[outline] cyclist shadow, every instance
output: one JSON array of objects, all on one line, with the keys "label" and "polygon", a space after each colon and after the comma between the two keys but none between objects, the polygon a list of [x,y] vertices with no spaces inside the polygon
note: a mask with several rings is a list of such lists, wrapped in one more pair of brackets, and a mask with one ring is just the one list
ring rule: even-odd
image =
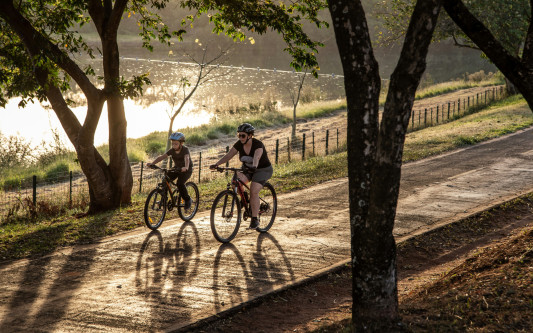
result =
[{"label": "cyclist shadow", "polygon": [[295,280],[295,275],[290,261],[275,237],[268,233],[262,233],[258,235],[255,251],[245,259],[236,246],[231,243],[221,244],[215,256],[213,276],[214,305],[217,312],[233,307],[287,282]]},{"label": "cyclist shadow", "polygon": [[171,238],[166,242],[161,233],[157,230],[150,232],[146,237],[141,246],[136,266],[135,285],[137,292],[148,300],[159,304],[167,302],[177,305],[186,305],[180,296],[181,290],[189,284],[199,273],[201,244],[199,234],[195,224],[189,221],[183,223],[176,237],[175,244]]}]

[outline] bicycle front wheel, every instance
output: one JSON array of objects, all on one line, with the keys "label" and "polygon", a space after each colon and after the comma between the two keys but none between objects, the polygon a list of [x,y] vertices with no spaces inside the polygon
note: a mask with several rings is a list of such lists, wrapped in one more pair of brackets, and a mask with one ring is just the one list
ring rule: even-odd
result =
[{"label": "bicycle front wheel", "polygon": [[218,194],[213,203],[211,210],[210,222],[213,235],[219,242],[226,243],[230,242],[237,234],[241,220],[241,206],[236,194],[233,191],[227,190]]},{"label": "bicycle front wheel", "polygon": [[195,215],[198,209],[199,203],[199,192],[198,188],[196,184],[192,182],[187,182],[185,185],[188,193],[191,199],[191,205],[189,209],[185,209],[185,202],[180,194],[178,197],[178,213],[182,220],[186,221],[190,221]]},{"label": "bicycle front wheel", "polygon": [[260,232],[267,232],[272,226],[274,222],[276,216],[277,210],[277,198],[276,193],[274,187],[270,183],[266,183],[259,193],[260,203],[258,218],[260,223],[258,228],[256,230]]},{"label": "bicycle front wheel", "polygon": [[152,230],[156,230],[162,223],[165,217],[167,209],[166,195],[164,195],[164,191],[160,189],[154,189],[149,193],[145,203],[144,212],[144,219],[147,226]]}]

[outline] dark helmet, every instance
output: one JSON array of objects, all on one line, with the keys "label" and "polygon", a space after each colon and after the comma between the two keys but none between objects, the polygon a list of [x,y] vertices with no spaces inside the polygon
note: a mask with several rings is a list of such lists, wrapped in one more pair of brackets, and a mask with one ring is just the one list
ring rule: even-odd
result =
[{"label": "dark helmet", "polygon": [[185,140],[185,135],[183,133],[179,132],[175,132],[174,134],[173,132],[169,138],[169,140],[182,141],[184,142]]},{"label": "dark helmet", "polygon": [[243,123],[237,127],[237,132],[243,132],[249,134],[254,134],[255,129],[251,124],[247,123]]}]

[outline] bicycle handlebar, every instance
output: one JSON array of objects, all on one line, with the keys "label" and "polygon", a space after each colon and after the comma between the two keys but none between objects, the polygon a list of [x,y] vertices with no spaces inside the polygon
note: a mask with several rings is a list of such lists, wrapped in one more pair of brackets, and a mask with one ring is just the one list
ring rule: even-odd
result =
[{"label": "bicycle handlebar", "polygon": [[254,173],[256,171],[243,165],[239,168],[227,167],[223,167],[217,166],[216,169],[211,169],[212,171],[223,172],[225,171],[240,172]]},{"label": "bicycle handlebar", "polygon": [[149,166],[147,166],[148,168],[153,169],[160,170],[165,172],[169,171],[165,168],[162,168],[156,165],[152,164]]},{"label": "bicycle handlebar", "polygon": [[227,170],[228,171],[238,172],[239,171],[244,171],[244,170],[241,166],[240,168],[224,167],[217,166],[215,169],[211,169],[212,171],[223,172]]}]

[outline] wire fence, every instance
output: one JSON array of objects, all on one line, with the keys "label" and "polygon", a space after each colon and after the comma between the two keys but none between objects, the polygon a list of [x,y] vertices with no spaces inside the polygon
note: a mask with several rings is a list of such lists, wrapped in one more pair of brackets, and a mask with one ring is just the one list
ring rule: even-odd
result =
[{"label": "wire fence", "polygon": [[[89,191],[86,177],[80,172],[60,172],[54,175],[47,175],[46,179],[40,179],[36,176],[21,181],[16,188],[0,190],[0,222],[22,210],[26,207],[30,207],[36,212],[57,209],[57,207],[84,207],[89,201]],[[323,156],[346,150],[346,127],[322,130],[309,130],[298,133],[296,137],[291,136],[290,131],[274,139],[267,139],[263,140],[271,162],[276,165],[297,161],[301,161],[316,156]],[[503,87],[495,87],[469,97],[452,101],[427,109],[413,110],[410,125],[410,130],[417,130],[455,119],[471,113],[492,102],[504,98],[505,94]],[[214,164],[231,149],[230,145],[206,149],[190,147],[191,157],[194,163],[193,174],[190,180],[200,184],[225,175],[209,171],[209,165]],[[134,181],[132,193],[148,193],[160,180],[161,174],[145,168],[145,161],[130,164]],[[239,160],[235,157],[227,166],[239,166]]]},{"label": "wire fence", "polygon": [[[0,221],[20,211],[25,207],[30,207],[33,211],[51,210],[58,207],[81,207],[89,201],[89,190],[87,180],[84,173],[70,171],[57,173],[53,175],[47,175],[46,179],[40,179],[36,176],[20,182],[15,189],[0,191]],[[295,137],[287,136],[263,141],[272,163],[277,165],[291,162],[304,160],[314,156],[322,156],[334,153],[345,148],[346,138],[346,132],[339,129],[330,130],[328,129],[321,133],[310,131],[302,133]],[[209,166],[216,162],[230,150],[230,146],[211,148],[212,149],[200,149],[190,148],[192,161],[194,162],[193,173],[190,180],[200,184],[225,175],[210,170]],[[133,183],[132,193],[147,193],[154,188],[161,178],[161,173],[145,168],[145,161],[131,164]],[[239,159],[235,158],[226,165],[231,166],[240,166]]]},{"label": "wire fence", "polygon": [[433,107],[414,110],[412,112],[410,122],[410,130],[416,130],[432,126],[458,118],[470,113],[482,107],[499,100],[504,99],[507,95],[504,86],[488,88],[482,92],[481,92],[455,100],[446,102]]}]

